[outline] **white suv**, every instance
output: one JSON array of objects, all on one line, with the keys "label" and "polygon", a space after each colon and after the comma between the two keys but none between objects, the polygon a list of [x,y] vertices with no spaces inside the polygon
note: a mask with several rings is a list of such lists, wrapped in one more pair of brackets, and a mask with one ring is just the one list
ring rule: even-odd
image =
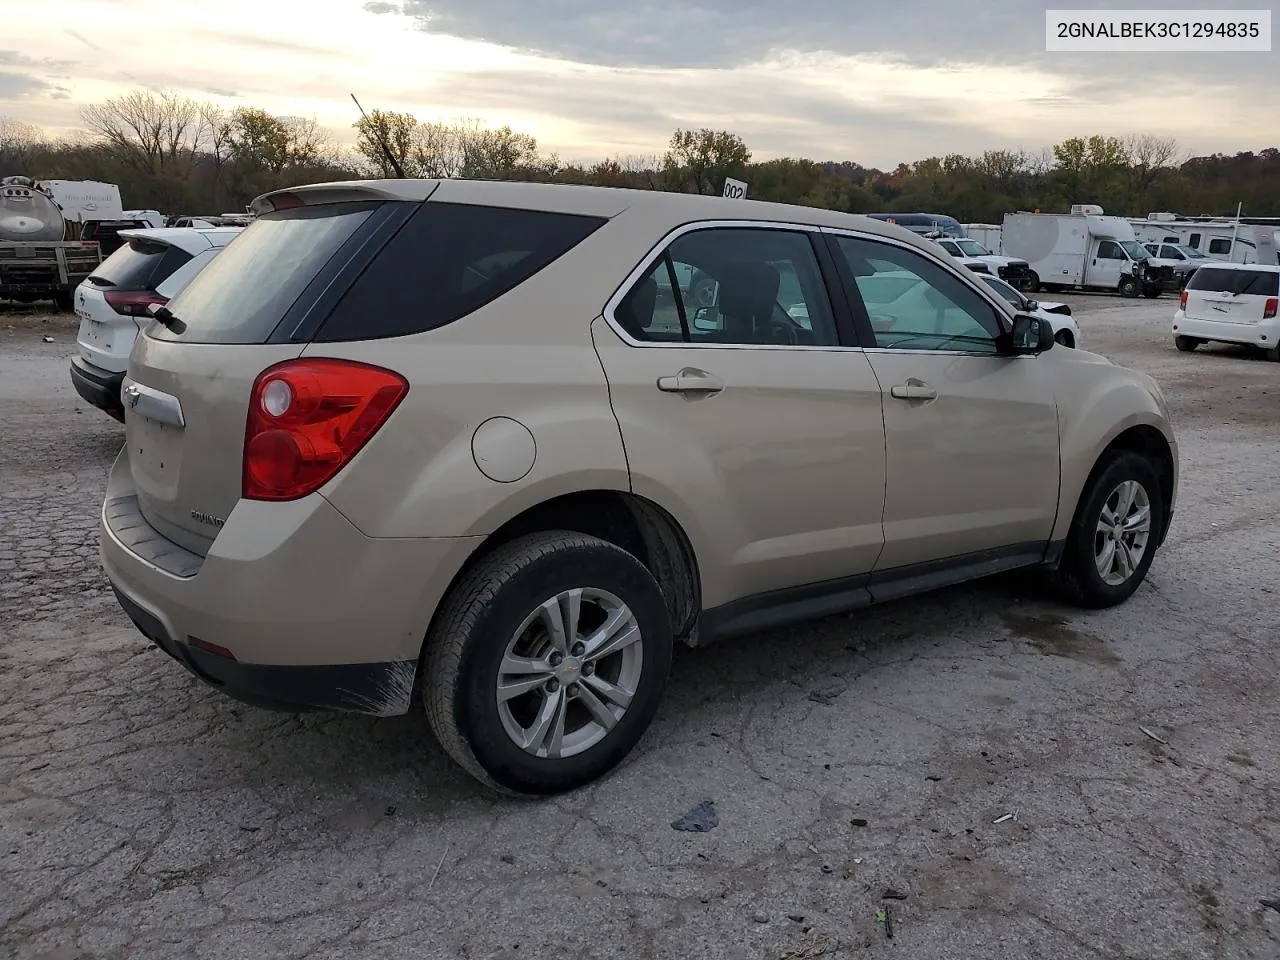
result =
[{"label": "white suv", "polygon": [[1241,264],[1215,261],[1198,268],[1181,294],[1180,308],[1175,313],[1172,327],[1177,349],[1186,352],[1194,351],[1200,344],[1212,341],[1248,345],[1262,350],[1269,361],[1280,361],[1280,266],[1257,264]]},{"label": "white suv", "polygon": [[119,232],[124,243],[76,288],[73,305],[80,322],[76,353],[69,372],[76,391],[85,401],[122,421],[121,387],[135,336],[150,320],[148,309],[153,304],[163,305],[243,229],[238,227],[205,229],[185,228],[133,229]]}]

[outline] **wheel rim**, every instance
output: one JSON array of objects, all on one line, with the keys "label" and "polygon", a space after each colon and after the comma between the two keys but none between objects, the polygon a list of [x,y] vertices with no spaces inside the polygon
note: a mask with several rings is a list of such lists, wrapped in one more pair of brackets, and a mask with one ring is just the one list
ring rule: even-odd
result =
[{"label": "wheel rim", "polygon": [[606,591],[594,588],[577,588],[561,592],[544,602],[526,617],[507,644],[498,674],[495,691],[500,721],[511,740],[525,752],[544,759],[566,758],[590,749],[602,741],[625,715],[637,691],[643,667],[643,640],[635,614],[621,599]]},{"label": "wheel rim", "polygon": [[1111,586],[1122,586],[1132,577],[1142,562],[1147,550],[1151,527],[1151,506],[1149,494],[1141,482],[1129,480],[1118,485],[1104,502],[1098,522],[1095,537],[1095,560],[1099,574],[1104,582]]}]

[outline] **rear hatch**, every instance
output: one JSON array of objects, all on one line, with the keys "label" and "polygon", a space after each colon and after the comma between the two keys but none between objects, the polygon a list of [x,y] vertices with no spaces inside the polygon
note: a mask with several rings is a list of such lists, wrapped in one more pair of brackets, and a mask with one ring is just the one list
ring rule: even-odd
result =
[{"label": "rear hatch", "polygon": [[1277,299],[1280,295],[1280,271],[1210,266],[1201,266],[1186,285],[1184,312],[1187,319],[1238,324],[1256,324],[1277,315]]},{"label": "rear hatch", "polygon": [[265,367],[300,356],[307,343],[292,336],[308,315],[323,311],[346,274],[362,265],[358,255],[386,228],[387,208],[417,207],[413,204],[368,200],[295,207],[262,215],[200,271],[167,305],[164,322],[152,322],[135,347],[125,384],[125,423],[131,470],[142,514],[160,534],[203,556],[241,494],[243,454],[249,398],[254,382]]},{"label": "rear hatch", "polygon": [[73,306],[80,322],[77,340],[80,356],[87,362],[103,370],[120,373],[125,370],[132,345],[138,331],[148,322],[147,307],[160,299],[154,294],[154,287],[189,260],[191,255],[178,247],[151,239],[133,238],[101,263],[77,288]]}]

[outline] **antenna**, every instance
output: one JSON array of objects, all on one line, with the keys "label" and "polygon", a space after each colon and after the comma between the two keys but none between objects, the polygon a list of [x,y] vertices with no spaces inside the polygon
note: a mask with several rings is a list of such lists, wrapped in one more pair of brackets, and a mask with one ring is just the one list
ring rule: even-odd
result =
[{"label": "antenna", "polygon": [[[379,144],[382,148],[384,155],[390,166],[398,178],[404,179],[405,175],[401,166],[392,153],[387,143],[382,131],[380,127],[376,130]],[[370,123],[370,128],[373,128],[368,116],[365,112],[353,92],[350,97],[356,105],[365,120]]]}]

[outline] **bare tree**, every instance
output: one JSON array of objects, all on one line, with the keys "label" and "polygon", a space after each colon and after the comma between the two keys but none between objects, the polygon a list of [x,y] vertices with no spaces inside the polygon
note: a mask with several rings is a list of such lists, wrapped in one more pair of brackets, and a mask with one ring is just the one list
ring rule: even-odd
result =
[{"label": "bare tree", "polygon": [[[1134,134],[1123,139],[1124,151],[1127,164],[1127,182],[1130,208],[1139,208],[1150,188],[1162,174],[1170,168],[1178,153],[1178,146],[1175,138],[1141,134]],[[1140,210],[1132,209],[1136,215]]]},{"label": "bare tree", "polygon": [[179,166],[189,169],[205,135],[205,116],[200,104],[170,92],[155,93],[144,90],[136,90],[128,94],[84,107],[82,111],[82,119],[90,131],[99,137],[106,147],[121,160],[143,173],[158,175]]},{"label": "bare tree", "polygon": [[0,176],[24,174],[36,150],[45,144],[46,140],[42,130],[34,125],[0,117]]}]

